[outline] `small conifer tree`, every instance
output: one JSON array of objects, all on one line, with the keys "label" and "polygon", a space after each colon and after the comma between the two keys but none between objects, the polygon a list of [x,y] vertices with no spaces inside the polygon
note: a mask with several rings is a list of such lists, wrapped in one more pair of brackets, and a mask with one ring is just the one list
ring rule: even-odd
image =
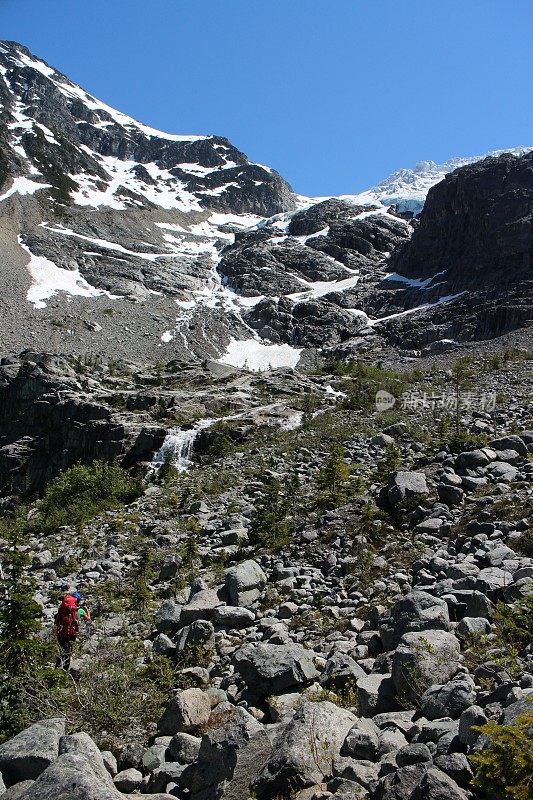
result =
[{"label": "small conifer tree", "polygon": [[382,459],[378,462],[376,472],[376,481],[379,483],[385,483],[388,479],[390,473],[398,469],[401,463],[401,454],[398,448],[394,443],[391,443],[386,445],[385,453]]},{"label": "small conifer tree", "polygon": [[263,496],[257,503],[251,518],[249,536],[252,543],[274,550],[278,550],[290,541],[290,530],[287,518],[289,508],[289,504],[283,492],[281,484],[277,478],[268,482]]},{"label": "small conifer tree", "polygon": [[188,524],[189,530],[189,534],[182,545],[180,554],[182,558],[184,567],[188,575],[189,581],[192,581],[197,573],[200,562],[200,555],[197,538],[200,531],[200,526],[198,522],[195,518],[191,518]]},{"label": "small conifer tree", "polygon": [[131,607],[142,615],[146,614],[151,597],[151,593],[148,584],[153,575],[153,551],[147,546],[141,551],[141,556],[133,575],[133,583],[131,595]]},{"label": "small conifer tree", "polygon": [[343,446],[339,444],[334,444],[326,461],[317,474],[316,481],[319,494],[317,503],[320,508],[330,509],[347,502],[355,493],[362,489],[362,479],[352,477],[352,470],[345,460],[345,451]]},{"label": "small conifer tree", "polygon": [[20,546],[23,530],[23,513],[10,524],[5,526],[2,535],[8,542],[8,546],[1,555],[2,577],[0,586],[0,740],[11,738],[33,720],[33,710],[28,698],[32,696],[32,686],[45,680],[51,680],[53,671],[48,665],[52,657],[51,647],[38,636],[41,629],[41,608],[34,598],[35,582],[27,573],[29,558]]}]

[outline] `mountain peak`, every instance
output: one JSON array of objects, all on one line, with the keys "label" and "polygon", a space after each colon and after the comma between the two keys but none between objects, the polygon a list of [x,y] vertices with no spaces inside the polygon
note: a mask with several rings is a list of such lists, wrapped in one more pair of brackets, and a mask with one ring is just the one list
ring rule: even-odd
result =
[{"label": "mountain peak", "polygon": [[414,168],[401,168],[371,188],[358,194],[342,196],[343,198],[357,205],[366,204],[376,204],[380,207],[386,207],[394,206],[398,212],[418,215],[423,208],[429,189],[444,179],[446,175],[457,169],[483,160],[490,157],[497,157],[507,153],[516,157],[522,156],[532,151],[533,147],[529,146],[519,146],[512,148],[492,151],[482,155],[452,158],[443,163],[439,164],[432,160],[423,160],[417,163]]}]

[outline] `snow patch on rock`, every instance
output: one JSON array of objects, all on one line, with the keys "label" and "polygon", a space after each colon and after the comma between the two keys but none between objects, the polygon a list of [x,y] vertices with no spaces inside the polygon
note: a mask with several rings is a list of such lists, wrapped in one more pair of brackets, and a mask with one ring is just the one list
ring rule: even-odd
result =
[{"label": "snow patch on rock", "polygon": [[104,295],[111,299],[118,299],[106,291],[97,288],[89,284],[81,274],[79,269],[69,270],[61,268],[45,257],[37,256],[24,244],[19,235],[18,240],[21,248],[29,254],[31,260],[27,266],[33,281],[27,293],[27,300],[33,304],[35,308],[45,308],[48,300],[60,291],[72,296],[95,297]]},{"label": "snow patch on rock", "polygon": [[265,371],[271,369],[286,367],[295,368],[299,361],[302,349],[294,348],[287,344],[266,344],[260,341],[253,339],[239,341],[232,338],[223,356],[218,359],[219,363],[255,371]]}]

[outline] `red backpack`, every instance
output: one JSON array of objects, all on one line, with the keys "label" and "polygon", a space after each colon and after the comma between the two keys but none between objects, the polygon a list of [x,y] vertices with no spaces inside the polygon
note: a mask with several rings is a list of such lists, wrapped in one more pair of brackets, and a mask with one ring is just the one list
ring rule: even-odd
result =
[{"label": "red backpack", "polygon": [[59,608],[56,619],[58,632],[62,638],[68,638],[75,637],[78,632],[78,612],[76,599],[70,595],[66,595],[63,599]]}]

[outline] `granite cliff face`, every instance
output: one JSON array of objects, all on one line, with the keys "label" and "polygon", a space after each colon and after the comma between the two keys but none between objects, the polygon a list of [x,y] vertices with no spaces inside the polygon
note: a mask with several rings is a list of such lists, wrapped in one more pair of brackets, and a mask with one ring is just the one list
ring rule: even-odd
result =
[{"label": "granite cliff face", "polygon": [[18,360],[0,365],[0,495],[17,494],[31,495],[40,490],[61,471],[77,462],[88,463],[97,458],[109,461],[115,458],[130,466],[144,460],[150,460],[153,453],[163,442],[166,431],[151,420],[145,421],[137,415],[118,410],[113,405],[113,392],[86,378],[64,359],[54,356],[27,352]]},{"label": "granite cliff face", "polygon": [[440,277],[451,290],[478,289],[480,285],[499,284],[502,288],[520,280],[531,278],[533,243],[533,152],[518,159],[507,153],[495,158],[489,158],[451,173],[429,191],[425,205],[409,245],[398,249],[391,258],[391,267],[403,275],[415,278]]},{"label": "granite cliff face", "polygon": [[[408,309],[425,303],[434,304],[443,295],[455,298],[452,302],[427,309],[423,324],[417,316],[390,321],[390,334],[398,340],[419,347],[421,336],[430,337],[440,331],[440,337],[465,341],[493,338],[528,324],[532,318],[531,299],[533,295],[533,152],[519,158],[506,154],[466,166],[448,175],[429,191],[426,203],[409,241],[405,242],[392,253],[389,263],[393,273],[386,282],[393,287],[393,304]],[[372,299],[376,311],[383,309],[385,295],[378,291]]]}]

